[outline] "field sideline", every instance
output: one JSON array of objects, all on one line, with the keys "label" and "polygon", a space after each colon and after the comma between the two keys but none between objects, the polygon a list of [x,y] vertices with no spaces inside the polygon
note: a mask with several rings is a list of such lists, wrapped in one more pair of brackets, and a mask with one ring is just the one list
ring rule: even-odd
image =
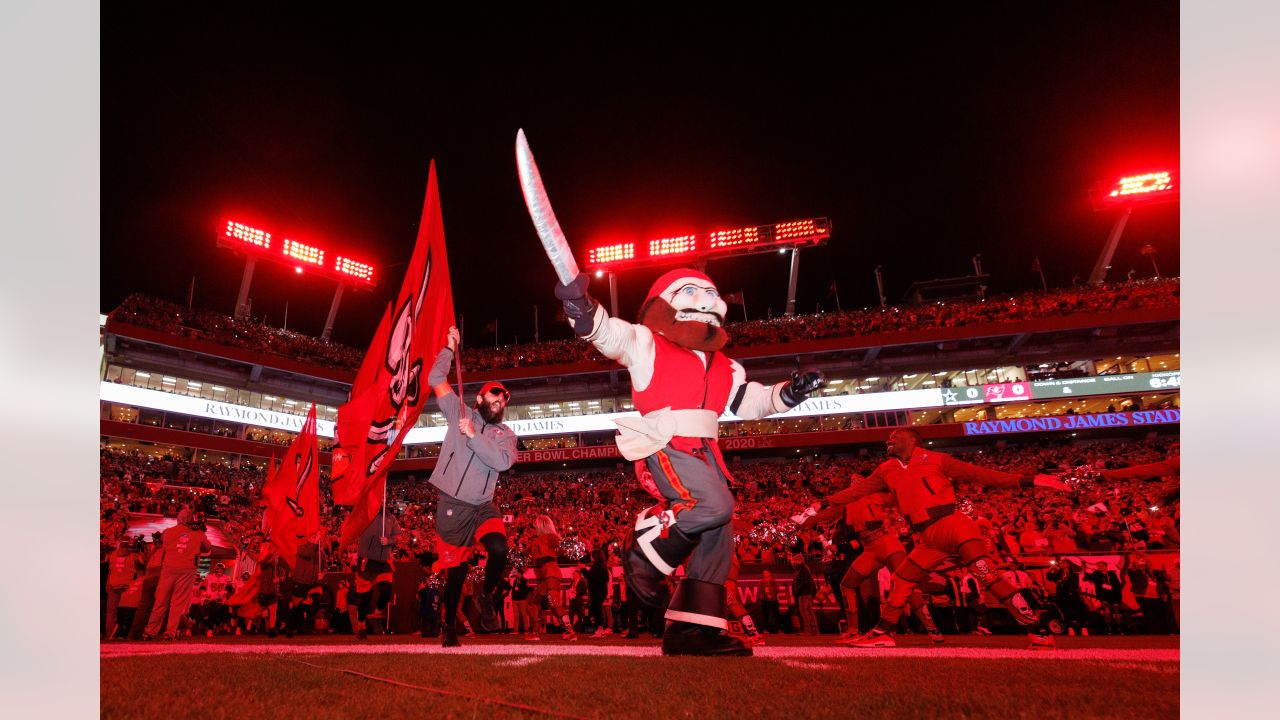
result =
[{"label": "field sideline", "polygon": [[857,650],[833,646],[830,638],[774,636],[750,658],[662,658],[657,640],[583,640],[571,644],[552,636],[536,644],[501,638],[464,640],[464,647],[445,651],[435,640],[406,636],[378,637],[362,643],[349,637],[264,638],[260,636],[101,645],[101,709],[103,718],[251,718],[266,717],[491,718],[524,717],[649,718],[781,717],[838,718],[860,715],[891,718],[1165,718],[1178,716],[1179,656],[1178,637],[1060,637],[1057,652],[1027,651],[1025,636],[949,637],[948,645],[934,646],[925,638],[906,635],[895,649]]}]

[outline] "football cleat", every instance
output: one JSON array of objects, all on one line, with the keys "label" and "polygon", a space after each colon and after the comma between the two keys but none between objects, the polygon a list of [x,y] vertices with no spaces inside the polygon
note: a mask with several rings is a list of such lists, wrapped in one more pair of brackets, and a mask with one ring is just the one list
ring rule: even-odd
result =
[{"label": "football cleat", "polygon": [[867,633],[858,637],[849,640],[843,643],[848,647],[865,648],[890,647],[896,647],[896,642],[892,636],[887,633],[873,629]]},{"label": "football cleat", "polygon": [[1053,636],[1050,634],[1041,635],[1033,633],[1029,633],[1030,644],[1028,649],[1035,650],[1052,650],[1056,649],[1056,644]]}]

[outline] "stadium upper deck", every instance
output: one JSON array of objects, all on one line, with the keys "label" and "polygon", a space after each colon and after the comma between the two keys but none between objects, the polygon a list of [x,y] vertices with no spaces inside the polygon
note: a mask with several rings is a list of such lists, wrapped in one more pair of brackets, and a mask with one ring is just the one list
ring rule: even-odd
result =
[{"label": "stadium upper deck", "polygon": [[[798,365],[823,367],[832,383],[821,395],[782,419],[753,423],[725,422],[721,435],[738,438],[805,434],[782,442],[732,441],[729,446],[776,448],[877,441],[887,427],[911,423],[939,438],[978,432],[1018,432],[1020,425],[964,425],[1145,408],[1172,408],[1178,405],[1178,282],[1173,280],[1056,291],[983,301],[800,316],[731,325],[737,344],[727,350],[764,383],[785,377]],[[180,307],[135,296],[110,314],[103,331],[103,435],[261,456],[291,436],[310,402],[318,402],[322,436],[346,396],[361,351],[203,311],[185,319]],[[607,456],[612,414],[631,410],[626,372],[592,358],[585,343],[569,340],[518,347],[463,351],[466,367],[508,363],[513,367],[466,372],[467,386],[500,377],[517,399],[507,414],[527,451],[576,450],[521,458],[557,460]],[[409,439],[408,457],[433,455],[441,418],[425,413]]]}]

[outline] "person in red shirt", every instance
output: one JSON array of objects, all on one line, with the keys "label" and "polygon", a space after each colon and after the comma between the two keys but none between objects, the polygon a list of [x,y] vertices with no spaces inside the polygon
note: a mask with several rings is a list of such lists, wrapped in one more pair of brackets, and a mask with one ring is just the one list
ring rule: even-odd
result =
[{"label": "person in red shirt", "polygon": [[[538,583],[528,598],[528,605],[540,613],[542,604],[545,599],[550,601],[552,614],[561,620],[564,628],[564,639],[570,641],[578,640],[568,612],[561,601],[563,588],[563,582],[557,559],[562,539],[556,530],[553,520],[548,515],[539,515],[534,519],[535,536],[530,552],[538,578]],[[531,628],[527,640],[540,640],[536,628]]]},{"label": "person in red shirt", "polygon": [[[887,510],[894,505],[893,493],[875,493],[853,500],[853,488],[862,477],[856,475],[850,486],[827,497],[791,519],[801,528],[843,520],[854,530],[864,550],[851,564],[841,580],[840,588],[846,599],[847,631],[837,641],[845,644],[860,636],[857,609],[858,590],[864,582],[876,576],[882,566],[894,573],[907,557],[907,552],[899,537],[898,528],[892,521]],[[922,592],[914,589],[908,600],[912,610],[935,643],[942,643],[944,639],[932,617]]]},{"label": "person in red shirt", "polygon": [[122,535],[117,548],[108,558],[109,570],[107,582],[108,596],[105,623],[107,640],[113,639],[117,633],[117,610],[122,596],[137,577],[142,574],[145,567],[144,559],[134,550],[134,540]]},{"label": "person in red shirt", "polygon": [[957,510],[957,501],[952,480],[957,479],[995,487],[1045,487],[1065,491],[1068,485],[1050,475],[1020,475],[984,468],[957,460],[947,454],[919,447],[920,434],[911,428],[892,431],[887,443],[889,458],[868,477],[854,482],[847,491],[848,500],[853,501],[875,493],[890,492],[919,539],[915,547],[893,573],[891,589],[877,625],[861,637],[847,642],[852,647],[890,647],[896,644],[891,633],[916,586],[928,580],[931,571],[953,554],[985,589],[1008,608],[1018,624],[1036,629],[1030,635],[1032,649],[1050,649],[1054,647],[1053,638],[1021,593],[996,572],[980,530],[972,519]]}]

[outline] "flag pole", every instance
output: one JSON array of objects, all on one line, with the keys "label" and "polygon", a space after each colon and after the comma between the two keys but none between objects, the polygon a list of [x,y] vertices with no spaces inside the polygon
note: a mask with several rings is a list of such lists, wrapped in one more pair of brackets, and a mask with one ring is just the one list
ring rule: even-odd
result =
[{"label": "flag pole", "polygon": [[745,300],[745,291],[741,293],[743,300],[742,304],[744,315],[744,322],[749,322],[749,317],[746,309]]},{"label": "flag pole", "polygon": [[460,410],[459,418],[460,420],[465,412],[465,403],[463,395],[463,386],[461,364],[460,360],[461,350],[461,334],[454,352],[455,360],[455,373],[458,387],[457,392]]},{"label": "flag pole", "polygon": [[833,281],[833,287],[835,290],[835,298],[837,305],[837,312],[842,313],[842,309],[839,295],[838,290],[838,284]]}]

